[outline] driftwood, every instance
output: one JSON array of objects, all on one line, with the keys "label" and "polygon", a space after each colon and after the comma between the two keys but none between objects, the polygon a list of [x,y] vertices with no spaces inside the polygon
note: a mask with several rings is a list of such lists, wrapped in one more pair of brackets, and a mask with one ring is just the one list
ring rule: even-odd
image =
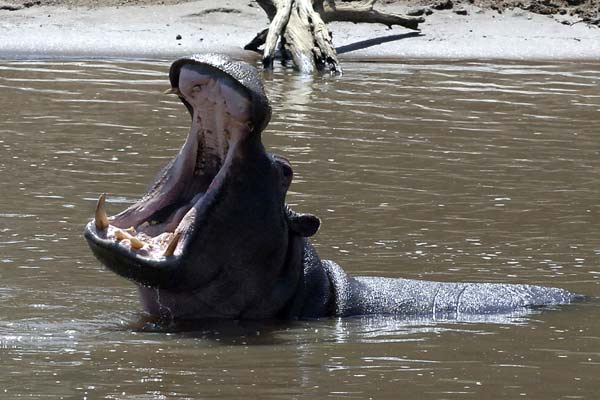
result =
[{"label": "driftwood", "polygon": [[283,61],[292,60],[295,67],[301,71],[307,73],[328,68],[331,72],[342,73],[335,48],[333,47],[331,34],[328,29],[326,23],[334,21],[339,21],[373,23],[380,23],[390,27],[398,25],[417,31],[419,23],[425,20],[421,17],[412,17],[380,12],[373,9],[376,0],[368,0],[344,2],[340,0],[256,0],[266,13],[270,21],[269,27],[258,34],[244,49],[259,51],[259,47],[264,46],[262,53],[264,68],[272,68],[278,42],[279,44]]}]

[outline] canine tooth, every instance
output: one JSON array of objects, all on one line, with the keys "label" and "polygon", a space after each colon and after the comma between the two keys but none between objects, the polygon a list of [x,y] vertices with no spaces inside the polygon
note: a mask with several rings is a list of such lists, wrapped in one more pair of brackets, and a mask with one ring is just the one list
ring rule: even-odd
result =
[{"label": "canine tooth", "polygon": [[108,218],[105,209],[105,202],[106,194],[104,193],[100,195],[98,200],[96,209],[95,214],[95,225],[98,230],[104,230],[108,228],[109,224]]},{"label": "canine tooth", "polygon": [[170,240],[164,253],[163,252],[163,256],[167,257],[173,255],[179,241],[181,234],[182,233],[175,233]]}]

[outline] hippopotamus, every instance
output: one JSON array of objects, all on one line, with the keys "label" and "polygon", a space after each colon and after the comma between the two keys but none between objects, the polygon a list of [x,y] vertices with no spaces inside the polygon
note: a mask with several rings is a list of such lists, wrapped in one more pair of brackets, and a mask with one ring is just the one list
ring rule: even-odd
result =
[{"label": "hippopotamus", "polygon": [[222,319],[306,319],[374,314],[391,314],[404,317],[442,317],[451,319],[463,316],[512,313],[536,306],[566,304],[578,297],[564,289],[521,284],[435,282],[417,280],[349,275],[335,262],[321,259],[308,238],[316,233],[320,225],[320,219],[312,214],[296,212],[286,205],[285,198],[293,176],[292,168],[287,158],[267,152],[260,138],[271,118],[271,109],[259,73],[252,65],[217,54],[204,54],[178,59],[169,67],[170,92],[177,95],[189,112],[191,124],[186,140],[177,154],[156,176],[141,199],[120,213],[108,218],[105,208],[105,195],[100,196],[94,218],[85,227],[84,236],[97,259],[109,269],[138,285],[143,310],[149,315],[173,320]]}]

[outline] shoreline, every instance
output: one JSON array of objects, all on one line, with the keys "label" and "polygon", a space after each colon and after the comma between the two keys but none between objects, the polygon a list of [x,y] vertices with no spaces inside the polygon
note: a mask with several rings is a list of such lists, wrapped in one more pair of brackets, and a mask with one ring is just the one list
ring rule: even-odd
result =
[{"label": "shoreline", "polygon": [[[261,8],[248,2],[205,0],[200,0],[171,5],[137,5],[82,7],[36,5],[11,11],[0,9],[0,59],[62,58],[113,58],[164,59],[201,52],[222,52],[248,59],[259,58],[258,54],[243,50],[243,46],[268,25],[268,20]],[[459,15],[453,10],[438,10],[426,17],[419,33],[397,26],[390,29],[382,25],[334,22],[329,24],[341,61],[397,60],[401,59],[498,60],[600,60],[600,27],[578,22],[577,16],[563,15],[542,15],[516,8],[500,12],[462,3],[460,7],[468,15]],[[378,10],[405,14],[412,7],[399,3],[376,5]]]}]

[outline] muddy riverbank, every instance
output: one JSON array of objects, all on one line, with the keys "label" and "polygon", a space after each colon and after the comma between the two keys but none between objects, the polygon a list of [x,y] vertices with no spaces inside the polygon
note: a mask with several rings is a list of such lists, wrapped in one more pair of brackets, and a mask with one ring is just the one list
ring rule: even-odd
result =
[{"label": "muddy riverbank", "polygon": [[[262,10],[253,2],[202,0],[181,2],[172,0],[111,0],[102,2],[87,0],[38,0],[34,1],[0,1],[0,57],[102,57],[167,58],[195,52],[222,51],[241,55],[243,46],[269,22]],[[418,33],[399,27],[389,29],[382,25],[339,23],[329,24],[342,59],[394,59],[417,58],[472,59],[600,59],[600,29],[594,25],[597,18],[598,0],[554,0],[543,3],[508,1],[448,1],[412,0],[408,1],[384,1],[376,7],[382,11],[402,13],[424,13],[426,19]]]}]

